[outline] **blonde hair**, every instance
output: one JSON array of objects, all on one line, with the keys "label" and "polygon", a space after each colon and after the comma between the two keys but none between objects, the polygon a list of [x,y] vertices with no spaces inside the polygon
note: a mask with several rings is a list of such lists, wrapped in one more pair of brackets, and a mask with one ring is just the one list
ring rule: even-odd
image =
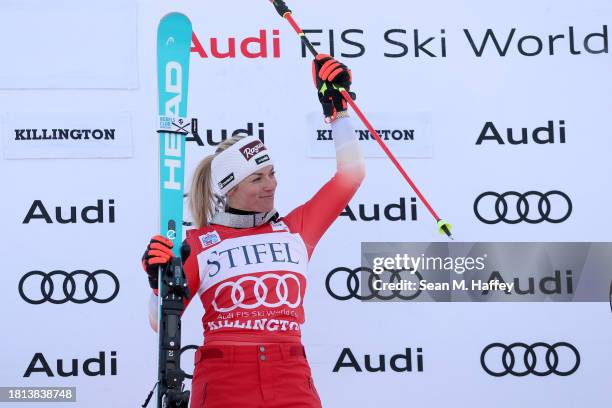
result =
[{"label": "blonde hair", "polygon": [[225,140],[217,146],[215,153],[202,159],[195,170],[189,195],[189,209],[192,215],[194,225],[198,228],[209,225],[210,220],[215,211],[217,203],[212,184],[211,167],[212,160],[220,153],[227,149],[234,144],[246,136],[241,135],[235,135]]}]

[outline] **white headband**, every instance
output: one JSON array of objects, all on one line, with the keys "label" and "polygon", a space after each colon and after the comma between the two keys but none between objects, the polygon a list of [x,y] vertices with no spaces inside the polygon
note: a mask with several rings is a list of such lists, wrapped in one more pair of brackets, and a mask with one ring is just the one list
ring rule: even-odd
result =
[{"label": "white headband", "polygon": [[215,156],[211,163],[212,177],[215,187],[225,194],[231,189],[251,174],[264,167],[269,165],[273,165],[273,161],[269,155],[265,145],[256,136],[247,136]]}]

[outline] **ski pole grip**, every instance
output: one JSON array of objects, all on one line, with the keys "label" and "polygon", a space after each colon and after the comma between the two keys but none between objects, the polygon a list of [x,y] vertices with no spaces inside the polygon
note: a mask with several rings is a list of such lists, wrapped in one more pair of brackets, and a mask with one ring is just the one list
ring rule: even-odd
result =
[{"label": "ski pole grip", "polygon": [[291,13],[291,11],[287,6],[283,0],[270,0],[270,1],[274,6],[279,15],[284,18],[284,17],[286,13]]}]

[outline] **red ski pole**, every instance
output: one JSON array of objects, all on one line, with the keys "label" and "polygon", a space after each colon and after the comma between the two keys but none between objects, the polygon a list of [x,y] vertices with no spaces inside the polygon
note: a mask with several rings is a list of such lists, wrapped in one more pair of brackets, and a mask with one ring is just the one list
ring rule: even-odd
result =
[{"label": "red ski pole", "polygon": [[[341,93],[346,101],[351,106],[363,123],[373,136],[387,156],[392,162],[400,173],[416,194],[436,221],[438,230],[441,234],[444,233],[452,240],[451,225],[447,222],[439,217],[435,211],[402,167],[375,130],[345,89],[340,88]],[[300,27],[292,17],[292,13],[283,0],[269,0],[274,6],[279,15],[288,21],[289,23],[299,36],[304,45],[311,53],[315,57],[319,54],[310,42]]]}]

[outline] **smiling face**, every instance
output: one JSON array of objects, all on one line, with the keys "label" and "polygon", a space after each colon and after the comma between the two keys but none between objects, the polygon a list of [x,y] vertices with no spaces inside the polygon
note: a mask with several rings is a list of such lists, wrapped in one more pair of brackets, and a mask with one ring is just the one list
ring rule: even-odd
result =
[{"label": "smiling face", "polygon": [[259,212],[270,212],[274,207],[274,197],[277,184],[273,165],[269,165],[264,167],[248,176],[231,190],[227,194],[230,207],[241,210]]}]

